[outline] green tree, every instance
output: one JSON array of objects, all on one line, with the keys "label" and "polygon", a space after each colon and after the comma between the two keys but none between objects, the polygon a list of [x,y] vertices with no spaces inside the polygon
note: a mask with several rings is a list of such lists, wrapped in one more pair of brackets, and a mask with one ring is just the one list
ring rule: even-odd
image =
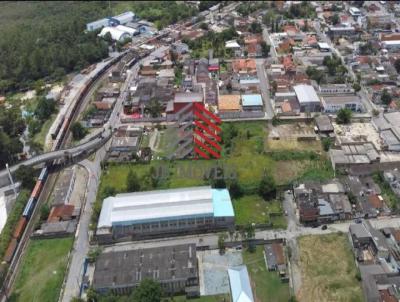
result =
[{"label": "green tree", "polygon": [[322,143],[324,151],[327,151],[325,152],[329,151],[329,150],[331,146],[332,142],[330,138],[323,138],[322,141]]},{"label": "green tree", "polygon": [[266,172],[264,172],[264,174],[259,184],[258,192],[261,197],[263,197],[264,200],[268,200],[273,199],[276,197],[276,184],[274,179],[272,175]]},{"label": "green tree", "polygon": [[149,104],[149,105],[146,106],[146,110],[150,115],[153,118],[159,117],[163,111],[163,107],[158,100],[152,99]]},{"label": "green tree", "polygon": [[134,301],[147,302],[160,302],[163,294],[160,284],[150,279],[144,279],[136,289],[134,290],[133,295],[133,299]]},{"label": "green tree", "polygon": [[354,83],[353,86],[352,86],[355,92],[359,92],[361,89],[361,88],[360,84],[356,83]]},{"label": "green tree", "polygon": [[220,254],[223,254],[225,251],[225,244],[226,234],[222,234],[224,233],[218,235],[218,246]]},{"label": "green tree", "polygon": [[269,45],[264,41],[263,41],[260,43],[262,51],[262,56],[264,57],[268,57],[270,50],[270,45]]},{"label": "green tree", "polygon": [[392,96],[390,94],[387,89],[384,89],[381,96],[381,100],[382,104],[386,105],[386,106],[390,104],[392,100]]},{"label": "green tree", "polygon": [[200,25],[200,28],[204,30],[208,30],[208,24],[204,22],[203,21]]},{"label": "green tree", "polygon": [[261,33],[262,31],[262,29],[261,24],[255,21],[251,23],[249,31],[253,33]]},{"label": "green tree", "polygon": [[15,178],[19,181],[21,182],[22,187],[27,189],[32,190],[35,185],[35,169],[30,166],[21,165],[15,173]]},{"label": "green tree", "polygon": [[45,204],[41,207],[40,212],[40,220],[43,221],[47,219],[50,213],[50,208],[48,204]]},{"label": "green tree", "polygon": [[340,22],[340,18],[338,14],[336,12],[332,17],[332,24],[335,25],[339,24]]},{"label": "green tree", "polygon": [[54,100],[52,99],[48,99],[44,97],[40,97],[37,106],[35,110],[35,115],[39,121],[46,121],[55,111],[56,113],[56,104]]},{"label": "green tree", "polygon": [[346,108],[341,108],[337,113],[337,115],[336,120],[338,124],[346,124],[350,123],[352,115],[352,111],[350,109]]},{"label": "green tree", "polygon": [[88,131],[85,127],[82,126],[80,122],[74,122],[71,126],[71,130],[70,130],[72,134],[74,140],[80,140],[84,138],[87,135]]},{"label": "green tree", "polygon": [[140,181],[136,173],[132,168],[127,175],[126,184],[126,190],[129,192],[135,192],[140,191],[141,187]]}]

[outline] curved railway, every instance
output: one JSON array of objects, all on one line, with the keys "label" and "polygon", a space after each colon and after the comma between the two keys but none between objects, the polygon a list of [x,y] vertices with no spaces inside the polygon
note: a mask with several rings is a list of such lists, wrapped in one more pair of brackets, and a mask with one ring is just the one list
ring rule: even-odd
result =
[{"label": "curved railway", "polygon": [[[34,224],[29,221],[33,218],[37,212],[42,200],[41,195],[44,191],[46,182],[49,178],[49,173],[53,165],[58,165],[61,157],[65,157],[66,154],[77,156],[100,145],[111,137],[111,129],[105,129],[101,135],[86,143],[70,149],[61,150],[67,139],[70,125],[77,116],[83,101],[100,77],[110,70],[114,65],[124,57],[125,52],[107,62],[95,75],[88,78],[82,87],[78,92],[74,103],[67,111],[56,127],[57,132],[52,135],[54,140],[51,152],[39,156],[31,159],[11,168],[14,172],[21,165],[25,164],[35,165],[45,162],[46,166],[42,168],[39,176],[31,193],[30,197],[16,226],[2,262],[2,269],[6,269],[7,273],[4,279],[0,293],[0,299],[7,298],[15,275],[16,268],[23,251],[34,228]],[[55,177],[50,181],[54,186]]]}]

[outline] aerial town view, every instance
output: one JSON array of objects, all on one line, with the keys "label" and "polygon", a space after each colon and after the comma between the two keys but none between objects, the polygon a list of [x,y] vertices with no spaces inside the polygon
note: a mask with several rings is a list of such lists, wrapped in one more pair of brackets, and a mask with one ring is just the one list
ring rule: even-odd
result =
[{"label": "aerial town view", "polygon": [[359,302],[400,302],[400,1],[10,1],[0,3],[0,302]]}]

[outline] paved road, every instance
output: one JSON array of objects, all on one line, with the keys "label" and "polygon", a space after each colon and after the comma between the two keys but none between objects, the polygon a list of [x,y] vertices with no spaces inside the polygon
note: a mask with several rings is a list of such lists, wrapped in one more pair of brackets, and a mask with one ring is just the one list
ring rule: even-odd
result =
[{"label": "paved road", "polygon": [[265,70],[265,60],[263,59],[256,59],[256,63],[257,73],[260,83],[260,88],[262,97],[264,101],[264,105],[266,113],[267,119],[272,119],[274,115],[274,106],[270,97],[270,89],[268,79]]},{"label": "paved road", "polygon": [[[80,291],[80,286],[83,274],[83,266],[86,256],[89,251],[89,229],[90,219],[92,212],[92,207],[95,202],[101,174],[101,162],[105,157],[108,144],[107,144],[97,151],[93,162],[86,160],[82,161],[80,164],[88,170],[89,178],[86,195],[86,202],[78,225],[68,273],[63,291],[62,300],[64,302],[70,302],[72,298],[78,296]],[[127,92],[132,82],[137,76],[141,62],[143,61],[139,61],[127,72],[128,76],[121,88],[122,93],[118,99],[109,120],[107,124],[113,127],[117,127],[120,125],[119,114],[122,110],[123,102],[127,96]],[[153,58],[154,56],[167,49],[167,47],[161,47],[154,51],[148,58]]]}]

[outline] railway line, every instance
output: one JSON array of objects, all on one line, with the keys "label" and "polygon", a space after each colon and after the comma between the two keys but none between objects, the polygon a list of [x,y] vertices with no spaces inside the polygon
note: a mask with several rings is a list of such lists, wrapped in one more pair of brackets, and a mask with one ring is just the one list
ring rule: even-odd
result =
[{"label": "railway line", "polygon": [[[30,236],[34,230],[35,222],[37,220],[41,205],[46,201],[54,186],[59,173],[52,173],[52,165],[58,165],[61,159],[57,158],[60,154],[64,153],[63,147],[66,143],[68,139],[70,126],[79,114],[80,109],[91,93],[93,93],[93,87],[101,80],[103,75],[108,73],[110,70],[126,53],[124,53],[119,56],[112,59],[92,77],[88,77],[84,85],[79,91],[76,96],[76,100],[67,112],[60,122],[60,126],[56,126],[57,132],[54,136],[54,142],[52,152],[44,154],[40,160],[46,161],[46,155],[51,163],[44,167],[41,171],[38,179],[16,227],[2,263],[2,268],[7,270],[0,292],[0,297],[1,301],[6,301],[10,293],[19,267],[20,261],[28,243]],[[110,137],[112,133],[110,129],[105,129],[105,137]],[[81,152],[85,151],[85,149],[80,149],[79,145],[76,150]],[[89,141],[85,146],[93,145],[93,141]]]}]

